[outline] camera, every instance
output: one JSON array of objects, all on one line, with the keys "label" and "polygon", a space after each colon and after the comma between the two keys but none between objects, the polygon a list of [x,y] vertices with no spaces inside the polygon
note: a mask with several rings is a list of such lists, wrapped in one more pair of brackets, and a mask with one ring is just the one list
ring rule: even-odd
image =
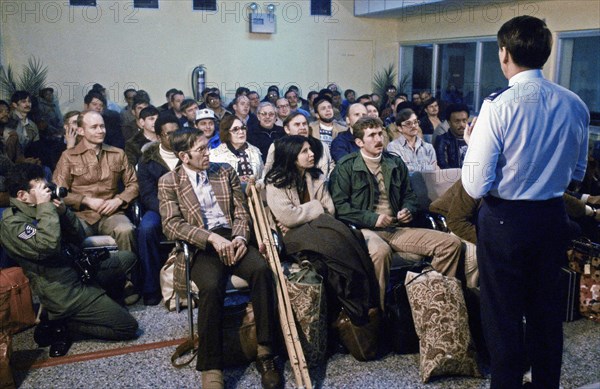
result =
[{"label": "camera", "polygon": [[68,192],[68,189],[64,187],[60,187],[53,183],[49,183],[45,186],[51,191],[51,199],[61,199],[67,196]]},{"label": "camera", "polygon": [[110,258],[110,253],[108,249],[104,247],[100,248],[90,248],[82,250],[71,248],[73,247],[63,247],[63,250],[66,256],[70,258],[73,262],[74,267],[78,273],[80,278],[83,283],[89,283],[94,279],[98,271],[100,262]]}]

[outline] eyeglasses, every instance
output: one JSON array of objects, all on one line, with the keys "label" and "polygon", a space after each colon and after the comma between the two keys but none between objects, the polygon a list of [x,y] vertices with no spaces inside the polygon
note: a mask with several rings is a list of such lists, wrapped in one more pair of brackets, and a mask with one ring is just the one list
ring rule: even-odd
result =
[{"label": "eyeglasses", "polygon": [[282,108],[288,108],[291,106],[288,104],[284,105],[277,105],[277,108],[281,109]]},{"label": "eyeglasses", "polygon": [[414,127],[419,125],[419,121],[417,120],[413,120],[415,121],[406,121],[401,123],[402,126],[405,127]]},{"label": "eyeglasses", "polygon": [[275,113],[273,112],[260,112],[259,115],[265,117],[274,117],[275,115]]},{"label": "eyeglasses", "polygon": [[240,127],[233,127],[228,131],[234,134],[236,134],[241,131],[247,131],[247,127],[248,126],[244,125]]}]

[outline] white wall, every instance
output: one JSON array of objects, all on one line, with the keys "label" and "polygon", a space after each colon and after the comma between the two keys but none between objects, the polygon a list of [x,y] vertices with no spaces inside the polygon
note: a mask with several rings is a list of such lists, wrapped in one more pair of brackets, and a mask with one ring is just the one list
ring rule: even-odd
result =
[{"label": "white wall", "polygon": [[[66,0],[0,0],[3,63],[19,67],[31,56],[39,57],[49,68],[48,81],[58,92],[62,110],[82,108],[83,96],[95,81],[107,87],[111,99],[123,104],[122,92],[129,87],[142,88],[149,92],[155,104],[163,104],[166,89],[176,87],[191,95],[190,77],[193,68],[201,63],[206,65],[209,85],[218,85],[230,97],[238,86],[248,86],[264,95],[269,84],[277,84],[282,87],[290,83],[298,84],[305,94],[311,89],[323,88],[329,82],[348,78],[349,70],[342,67],[328,76],[328,54],[329,40],[373,40],[373,55],[364,62],[374,64],[375,70],[397,60],[397,21],[354,18],[352,0],[333,1],[333,17],[310,17],[308,0],[271,2],[276,4],[277,31],[274,35],[249,34],[246,6],[251,2],[218,1],[219,10],[215,12],[192,11],[192,0],[159,0],[159,10],[132,9],[132,1],[98,0],[96,8],[68,7]],[[361,85],[370,85],[372,74],[364,74],[368,82]],[[272,1],[258,2],[262,10]],[[354,85],[340,85],[348,89]],[[364,94],[368,90],[356,90]]]}]

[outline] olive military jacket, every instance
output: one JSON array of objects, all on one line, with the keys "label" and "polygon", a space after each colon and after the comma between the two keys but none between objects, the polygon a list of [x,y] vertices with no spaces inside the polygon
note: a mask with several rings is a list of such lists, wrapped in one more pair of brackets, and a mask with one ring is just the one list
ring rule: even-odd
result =
[{"label": "olive military jacket", "polygon": [[64,241],[72,242],[78,245],[85,237],[84,231],[77,217],[68,209],[64,215],[59,216],[55,205],[51,202],[31,206],[11,197],[9,207],[3,213],[0,223],[0,240],[9,257],[15,260],[23,269],[30,282],[34,294],[38,296],[42,305],[46,308],[51,320],[66,318],[89,304],[105,292],[99,287],[82,284],[76,271],[72,266],[72,259],[62,256],[62,245]]},{"label": "olive military jacket", "polygon": [[[336,210],[337,217],[343,221],[354,225],[359,228],[374,229],[379,216],[375,211],[378,187],[375,178],[366,165],[360,151],[345,156],[339,161],[330,178],[330,191]],[[410,185],[408,170],[401,158],[384,152],[381,161],[381,168],[391,207],[395,215],[402,209],[407,208],[413,215],[417,210],[417,198]]]}]

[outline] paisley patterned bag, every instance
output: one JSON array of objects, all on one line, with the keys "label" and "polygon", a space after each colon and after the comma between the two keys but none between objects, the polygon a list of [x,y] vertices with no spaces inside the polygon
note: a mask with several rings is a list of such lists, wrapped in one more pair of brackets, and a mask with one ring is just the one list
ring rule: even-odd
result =
[{"label": "paisley patterned bag", "polygon": [[408,271],[406,278],[406,288],[419,341],[420,353],[420,375],[423,383],[427,383],[432,376],[447,375],[467,375],[481,377],[471,343],[466,306],[459,279],[447,277],[433,270],[419,274]]},{"label": "paisley patterned bag", "polygon": [[316,271],[313,266],[308,260],[303,260],[300,265],[300,270],[291,273],[288,277],[287,288],[292,308],[298,328],[298,333],[307,364],[311,367],[315,367],[324,362],[327,349],[327,318],[326,295],[324,289],[323,279]]}]

